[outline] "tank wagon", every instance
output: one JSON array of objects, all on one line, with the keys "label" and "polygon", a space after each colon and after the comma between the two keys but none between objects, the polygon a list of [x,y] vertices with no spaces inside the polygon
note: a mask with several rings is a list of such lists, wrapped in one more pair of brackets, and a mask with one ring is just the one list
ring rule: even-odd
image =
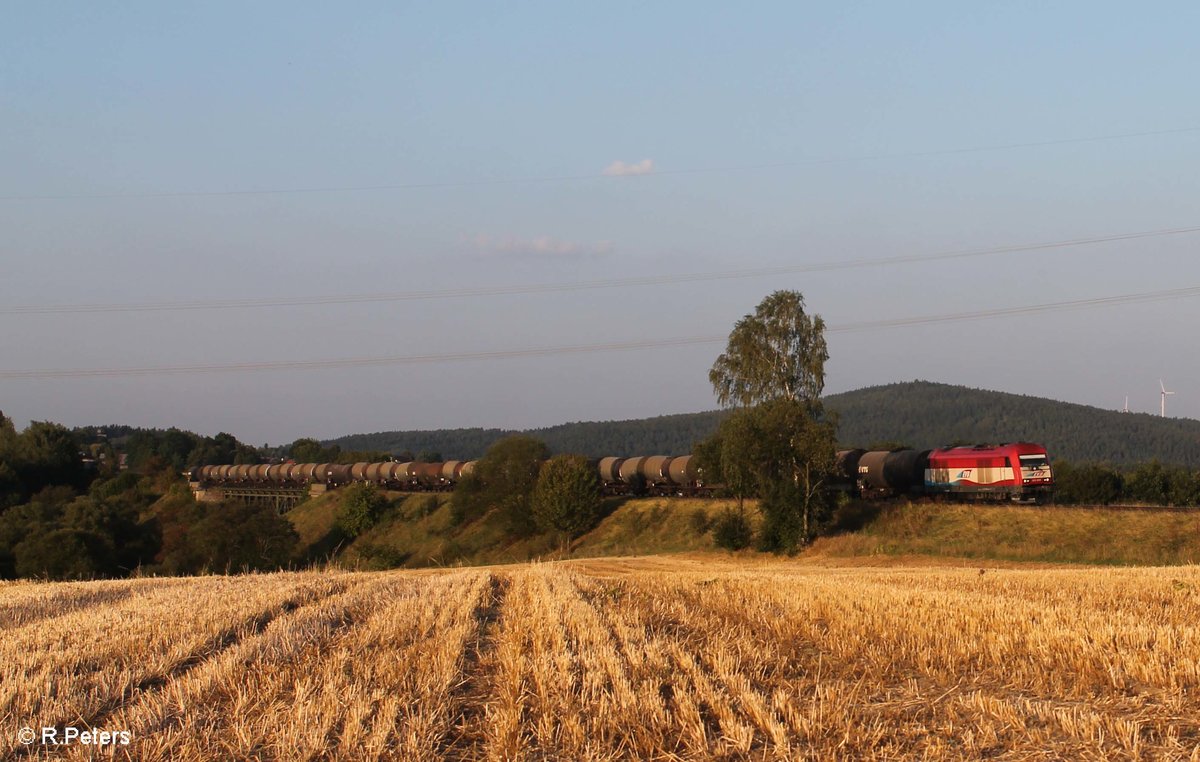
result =
[{"label": "tank wagon", "polygon": [[[192,468],[186,473],[189,481],[208,486],[241,487],[297,487],[317,485],[333,488],[353,483],[371,483],[384,488],[402,491],[444,491],[452,489],[459,480],[475,471],[478,461],[410,462],[335,464],[291,463],[269,465],[203,466]],[[607,457],[592,461],[604,494],[699,495],[709,489],[703,481],[702,472],[694,456]]]},{"label": "tank wagon", "polygon": [[601,458],[598,462],[598,475],[603,493],[613,495],[645,494],[660,495],[703,495],[712,491],[712,485],[705,484],[702,471],[694,455],[661,456],[640,456],[627,458],[613,457]]},{"label": "tank wagon", "polygon": [[995,446],[984,445],[923,450],[902,449],[887,451],[846,450],[837,453],[836,468],[841,488],[851,490],[865,498],[882,498],[894,496],[951,495],[962,499],[1032,501],[1041,502],[1049,497],[1053,489],[1053,477],[1046,449],[1041,445],[1030,443],[1009,443]]}]

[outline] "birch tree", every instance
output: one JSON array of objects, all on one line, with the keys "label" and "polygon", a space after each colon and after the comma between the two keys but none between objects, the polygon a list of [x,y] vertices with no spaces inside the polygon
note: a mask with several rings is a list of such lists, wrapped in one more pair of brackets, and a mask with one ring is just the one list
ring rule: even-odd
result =
[{"label": "birch tree", "polygon": [[805,312],[803,295],[794,291],[775,291],[734,325],[726,348],[708,374],[720,403],[735,410],[723,423],[722,470],[726,473],[753,473],[756,477],[764,520],[759,543],[767,550],[791,550],[810,541],[829,511],[831,502],[824,488],[834,468],[834,425],[825,419],[820,399],[824,384],[824,364],[828,357],[822,317]]}]

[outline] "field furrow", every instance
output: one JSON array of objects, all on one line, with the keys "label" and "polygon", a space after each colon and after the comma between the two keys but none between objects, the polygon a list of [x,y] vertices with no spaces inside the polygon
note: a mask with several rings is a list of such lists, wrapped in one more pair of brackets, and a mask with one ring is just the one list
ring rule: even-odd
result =
[{"label": "field furrow", "polygon": [[[1191,643],[1196,631],[1190,622],[1163,623],[1160,631],[1146,636],[1144,625],[1135,620],[1101,623],[1082,600],[1079,612],[1038,609],[1035,615],[1004,600],[988,602],[976,595],[961,593],[968,606],[946,606],[943,595],[894,585],[847,584],[834,579],[783,580],[737,576],[719,580],[675,578],[639,580],[634,585],[644,616],[681,644],[696,642],[704,670],[719,690],[694,680],[697,695],[714,695],[706,704],[723,735],[737,750],[762,748],[773,754],[786,754],[789,742],[781,724],[801,739],[828,741],[844,725],[841,748],[870,754],[923,754],[939,750],[963,719],[946,710],[948,698],[968,691],[987,697],[994,691],[1041,708],[1048,720],[1068,718],[1056,734],[1044,734],[1046,744],[1066,739],[1071,750],[1096,755],[1133,753],[1151,734],[1186,738],[1196,730],[1194,707],[1185,697],[1195,691],[1178,689],[1190,673],[1195,650],[1164,648],[1151,652],[1124,647],[1132,642]],[[881,747],[869,733],[881,718],[900,716],[900,727],[922,728],[918,735],[892,732]],[[723,696],[733,700],[737,715],[752,720],[752,734],[731,720],[721,723]],[[690,674],[689,654],[679,645],[675,657],[683,673]],[[1098,694],[1107,698],[1080,712],[1080,703]],[[1084,623],[1084,638],[1067,623]],[[1027,633],[1021,623],[1036,625],[1039,613],[1043,622]],[[989,747],[970,743],[973,753]]]},{"label": "field furrow", "polygon": [[1194,568],[1085,570],[825,569],[793,565],[657,559],[420,572],[324,573],[0,587],[0,609],[10,620],[0,652],[0,699],[5,727],[82,725],[130,732],[131,746],[18,747],[10,734],[3,739],[9,755],[76,759],[207,760],[508,760],[1139,759],[1200,759],[1200,570]]},{"label": "field furrow", "polygon": [[496,705],[500,703],[497,693],[502,688],[497,682],[499,632],[503,613],[507,611],[507,602],[512,584],[511,576],[500,574],[480,574],[484,584],[479,594],[471,599],[472,612],[462,620],[461,656],[455,663],[456,675],[446,697],[446,715],[451,721],[435,744],[437,753],[432,759],[479,759],[489,740],[489,727]]},{"label": "field furrow", "polygon": [[[110,723],[130,728],[143,740],[143,759],[197,759],[262,757],[272,759],[350,758],[435,758],[432,751],[451,723],[448,700],[471,627],[471,615],[483,590],[482,574],[440,578],[427,586],[412,578],[375,576],[357,581],[343,592],[276,622],[173,684],[172,689],[149,697],[110,719]],[[430,605],[429,592],[447,605]]]},{"label": "field furrow", "polygon": [[[0,649],[0,717],[4,726],[55,727],[70,723],[90,725],[107,720],[114,711],[148,691],[156,691],[285,613],[334,593],[346,584],[342,576],[314,576],[284,578],[283,584],[264,585],[258,577],[207,578],[183,589],[171,584],[155,587],[97,611],[85,609],[8,632]],[[12,753],[29,751],[13,746]]]},{"label": "field furrow", "polygon": [[145,579],[128,581],[76,582],[51,584],[43,583],[10,583],[0,587],[0,631],[6,631],[95,606],[112,605],[137,593],[187,583],[183,580],[166,580]]}]

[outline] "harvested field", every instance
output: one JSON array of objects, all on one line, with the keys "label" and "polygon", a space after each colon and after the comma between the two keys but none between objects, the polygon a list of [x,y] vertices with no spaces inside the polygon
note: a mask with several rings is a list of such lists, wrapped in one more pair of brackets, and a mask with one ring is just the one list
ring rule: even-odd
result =
[{"label": "harvested field", "polygon": [[[845,568],[714,559],[631,559],[421,572],[309,573],[63,584],[10,583],[0,586],[0,753],[16,758],[221,759],[964,759],[1200,759],[1200,571],[1196,567],[1120,569]],[[20,743],[25,728],[128,731],[128,745]]]}]

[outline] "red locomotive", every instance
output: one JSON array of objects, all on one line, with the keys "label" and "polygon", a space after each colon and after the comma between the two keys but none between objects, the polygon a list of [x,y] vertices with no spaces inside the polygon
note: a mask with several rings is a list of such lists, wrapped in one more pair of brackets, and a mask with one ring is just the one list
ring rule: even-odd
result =
[{"label": "red locomotive", "polygon": [[883,497],[895,495],[951,495],[968,499],[1010,499],[1020,501],[1041,501],[1048,498],[1053,488],[1053,477],[1046,449],[1041,445],[1029,443],[1012,443],[995,446],[985,445],[947,448],[921,451],[906,449],[891,451],[873,451],[851,450],[838,452],[838,467],[842,477],[853,482],[862,497]]}]

